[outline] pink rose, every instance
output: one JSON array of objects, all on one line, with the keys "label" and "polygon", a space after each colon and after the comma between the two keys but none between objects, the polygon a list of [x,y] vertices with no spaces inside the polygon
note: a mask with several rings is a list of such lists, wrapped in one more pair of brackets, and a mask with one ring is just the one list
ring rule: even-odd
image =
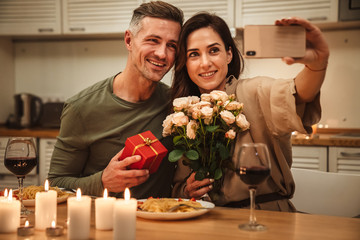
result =
[{"label": "pink rose", "polygon": [[236,116],[236,122],[237,126],[241,128],[242,131],[244,131],[250,128],[250,124],[247,120],[244,114],[240,114]]},{"label": "pink rose", "polygon": [[220,112],[220,115],[223,120],[228,124],[226,125],[230,125],[235,122],[235,117],[230,111],[224,110]]}]

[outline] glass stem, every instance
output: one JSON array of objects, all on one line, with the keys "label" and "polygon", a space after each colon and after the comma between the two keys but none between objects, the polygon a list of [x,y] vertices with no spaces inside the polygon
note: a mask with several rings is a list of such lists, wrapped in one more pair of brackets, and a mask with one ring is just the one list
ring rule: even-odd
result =
[{"label": "glass stem", "polygon": [[250,195],[250,214],[249,225],[256,225],[255,207],[255,198],[256,190],[255,188],[251,188],[249,189]]},{"label": "glass stem", "polygon": [[19,191],[19,196],[21,204],[21,209],[24,209],[25,208],[23,204],[23,183],[24,177],[18,177]]}]

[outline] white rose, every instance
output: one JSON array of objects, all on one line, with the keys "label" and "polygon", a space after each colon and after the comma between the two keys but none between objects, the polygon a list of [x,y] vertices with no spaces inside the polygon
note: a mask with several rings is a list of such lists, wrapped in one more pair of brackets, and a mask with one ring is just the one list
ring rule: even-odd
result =
[{"label": "white rose", "polygon": [[201,101],[210,102],[211,101],[211,97],[210,94],[206,93],[205,93],[201,94],[200,98],[201,96]]},{"label": "white rose", "polygon": [[201,109],[202,118],[204,119],[204,123],[208,125],[212,122],[213,110],[213,108],[206,106]]},{"label": "white rose", "polygon": [[195,105],[200,109],[204,108],[205,107],[211,107],[212,106],[210,102],[204,101],[201,101]]},{"label": "white rose", "polygon": [[230,101],[232,102],[227,102],[229,103],[225,104],[225,109],[228,110],[241,110],[243,107],[243,103],[240,103],[236,101]]},{"label": "white rose", "polygon": [[198,123],[194,120],[190,120],[188,124],[187,125],[186,133],[188,138],[191,139],[195,139],[196,135],[196,132],[198,128]]},{"label": "white rose", "polygon": [[240,114],[236,116],[236,122],[237,126],[241,128],[241,130],[245,131],[245,130],[249,129],[250,125],[250,124],[247,120],[244,114]]},{"label": "white rose", "polygon": [[236,132],[232,129],[231,129],[225,133],[225,137],[232,140],[236,137]]},{"label": "white rose", "polygon": [[182,112],[176,112],[175,114],[174,112],[172,119],[172,123],[176,126],[183,126],[187,125],[189,121],[187,116]]},{"label": "white rose", "polygon": [[191,104],[195,104],[199,102],[200,102],[200,98],[196,96],[190,96],[188,97],[189,99],[189,103]]},{"label": "white rose", "polygon": [[220,102],[224,103],[228,100],[228,96],[226,92],[218,90],[213,90],[215,91],[210,92],[211,99],[215,101],[222,101]]},{"label": "white rose", "polygon": [[172,131],[172,127],[173,125],[172,120],[173,114],[171,114],[166,117],[166,118],[163,122],[162,127],[163,125],[163,130],[162,135],[165,137],[171,135]]},{"label": "white rose", "polygon": [[198,108],[192,108],[191,115],[193,119],[197,119],[201,118],[201,116],[202,114],[200,109]]},{"label": "white rose", "polygon": [[180,97],[182,98],[177,98],[173,100],[173,104],[175,112],[176,111],[180,111],[184,109],[188,108],[189,104],[189,98],[187,97]]},{"label": "white rose", "polygon": [[235,117],[230,111],[224,110],[220,112],[220,115],[222,119],[226,122],[226,124],[230,125],[235,122]]}]

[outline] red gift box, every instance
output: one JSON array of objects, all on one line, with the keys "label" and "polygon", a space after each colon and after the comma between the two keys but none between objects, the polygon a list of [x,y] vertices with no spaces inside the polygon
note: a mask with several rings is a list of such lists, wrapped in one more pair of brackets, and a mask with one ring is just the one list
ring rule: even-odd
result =
[{"label": "red gift box", "polygon": [[134,163],[130,165],[130,169],[149,169],[149,173],[151,174],[156,172],[162,160],[166,155],[168,151],[154,135],[149,131],[144,132],[128,138],[125,143],[125,147],[122,154],[119,159],[121,160],[129,156],[135,155],[139,155],[143,158],[138,162]]}]

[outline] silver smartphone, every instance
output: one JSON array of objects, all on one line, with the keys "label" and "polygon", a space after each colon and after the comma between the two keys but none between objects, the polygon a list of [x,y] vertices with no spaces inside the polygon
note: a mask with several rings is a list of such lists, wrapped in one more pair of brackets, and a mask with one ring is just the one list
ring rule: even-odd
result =
[{"label": "silver smartphone", "polygon": [[244,27],[244,42],[243,40],[244,47],[244,51],[243,55],[247,58],[271,58],[292,57],[297,58],[305,56],[306,43],[306,39],[305,30],[302,26],[287,26],[265,25],[248,25]]}]

